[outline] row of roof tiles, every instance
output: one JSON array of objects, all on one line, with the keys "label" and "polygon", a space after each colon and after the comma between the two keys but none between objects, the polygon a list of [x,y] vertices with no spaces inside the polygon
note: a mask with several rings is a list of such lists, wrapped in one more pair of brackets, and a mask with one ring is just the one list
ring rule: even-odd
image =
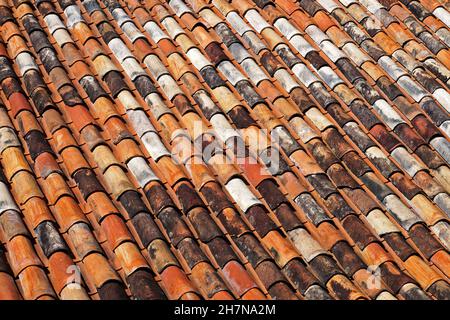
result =
[{"label": "row of roof tiles", "polygon": [[[449,297],[449,218],[448,57],[446,5],[417,2],[413,5],[372,1],[220,1],[125,1],[20,1],[0,3],[2,99],[0,141],[4,196],[0,201],[2,237],[7,253],[0,267],[1,280],[8,288],[4,298],[119,299],[123,298],[218,299],[368,299],[445,299]],[[410,23],[395,18],[401,11],[414,13],[417,19]],[[73,285],[74,264],[81,269],[81,285]],[[380,281],[373,287],[374,268]],[[422,21],[429,17],[434,30]],[[265,144],[254,144],[256,135]]]}]

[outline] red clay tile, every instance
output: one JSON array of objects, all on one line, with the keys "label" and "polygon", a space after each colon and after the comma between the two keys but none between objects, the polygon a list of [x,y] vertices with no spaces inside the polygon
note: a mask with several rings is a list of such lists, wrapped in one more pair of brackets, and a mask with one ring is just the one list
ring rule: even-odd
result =
[{"label": "red clay tile", "polygon": [[236,261],[231,261],[223,267],[223,270],[225,277],[232,287],[235,292],[240,296],[244,295],[247,292],[253,288],[257,288],[257,286],[253,279],[248,275],[247,271],[243,268],[241,264]]},{"label": "red clay tile", "polygon": [[[177,1],[106,1],[99,10],[85,10],[90,4],[77,2],[85,22],[80,22],[75,7],[43,1],[33,9],[28,1],[19,1],[12,12],[8,1],[0,0],[1,31],[0,50],[0,84],[7,102],[0,115],[0,149],[2,164],[0,175],[0,213],[9,261],[0,260],[1,299],[91,299],[163,298],[187,300],[212,299],[347,299],[375,299],[393,293],[396,298],[449,298],[448,201],[447,107],[450,54],[445,48],[445,24],[439,21],[446,7],[441,0],[410,2],[380,1],[387,8],[376,11],[383,28],[365,18],[369,12],[366,1],[336,8],[328,2],[280,0],[187,1],[188,11]],[[74,258],[89,289],[67,285]],[[237,134],[246,142],[245,154],[221,141]],[[383,286],[369,289],[372,274],[366,267],[377,265]],[[244,180],[245,190],[224,186],[233,178]],[[202,150],[217,146],[211,157],[202,155]],[[420,168],[415,169],[409,161],[420,158]],[[62,30],[56,19],[67,22],[68,29]],[[441,6],[435,17],[428,13]]]},{"label": "red clay tile", "polygon": [[105,233],[107,238],[110,243],[112,248],[114,249],[120,244],[125,241],[131,241],[131,237],[123,221],[119,216],[115,215],[108,215],[102,220],[101,225],[102,229]]},{"label": "red clay tile", "polygon": [[77,205],[76,201],[71,197],[64,197],[59,199],[54,206],[55,211],[55,216],[62,230],[64,231],[71,227],[74,223],[81,222],[86,222],[87,220],[81,210]]},{"label": "red clay tile", "polygon": [[174,266],[170,266],[164,270],[161,274],[161,279],[164,287],[169,298],[176,300],[180,299],[184,294],[189,293],[194,293],[197,291],[183,272],[178,267]]},{"label": "red clay tile", "polygon": [[22,290],[22,294],[25,299],[29,300],[33,300],[41,297],[45,295],[52,297],[54,297],[54,292],[49,280],[48,279],[44,270],[38,267],[33,266],[26,269],[19,275],[19,279]]},{"label": "red clay tile", "polygon": [[118,276],[111,267],[108,263],[107,259],[101,254],[97,253],[92,253],[85,257],[83,261],[83,264],[86,269],[88,274],[92,277],[92,281],[97,288],[101,287],[105,282],[113,280],[119,280]]},{"label": "red clay tile", "polygon": [[3,300],[19,300],[23,299],[15,283],[13,278],[9,275],[5,273],[1,272],[3,273],[0,273],[0,283],[3,289],[0,293],[0,299]]},{"label": "red clay tile", "polygon": [[59,294],[64,287],[69,284],[73,277],[72,273],[68,272],[74,265],[74,263],[69,257],[66,253],[61,252],[57,252],[50,257],[49,262],[48,268],[50,273],[50,279],[56,292]]},{"label": "red clay tile", "polygon": [[15,275],[19,274],[26,268],[32,266],[42,266],[42,264],[35,252],[35,251],[30,241],[27,237],[23,236],[17,236],[10,240],[7,246],[11,266]]}]

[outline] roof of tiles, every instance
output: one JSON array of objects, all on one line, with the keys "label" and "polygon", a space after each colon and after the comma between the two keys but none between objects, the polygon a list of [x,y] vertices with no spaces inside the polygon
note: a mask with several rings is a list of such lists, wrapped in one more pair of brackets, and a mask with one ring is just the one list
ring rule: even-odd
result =
[{"label": "roof of tiles", "polygon": [[54,1],[0,0],[0,242],[0,299],[450,299],[450,49],[450,4],[445,0],[396,1],[392,0],[238,0]]}]

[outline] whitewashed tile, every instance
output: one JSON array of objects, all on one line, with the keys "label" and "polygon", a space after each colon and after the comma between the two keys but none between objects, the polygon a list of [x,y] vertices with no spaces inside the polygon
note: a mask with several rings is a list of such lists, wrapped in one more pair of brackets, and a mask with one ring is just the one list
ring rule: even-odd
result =
[{"label": "whitewashed tile", "polygon": [[405,123],[405,122],[393,108],[390,104],[389,104],[383,99],[378,99],[373,105],[374,108],[389,128],[394,129],[398,124]]},{"label": "whitewashed tile", "polygon": [[291,126],[299,137],[303,143],[306,143],[315,138],[316,138],[320,137],[318,133],[317,133],[312,129],[310,125],[301,118],[297,116],[297,117],[292,118],[289,122]]},{"label": "whitewashed tile", "polygon": [[372,228],[376,231],[379,236],[382,236],[389,233],[396,232],[400,232],[399,228],[391,221],[388,218],[381,210],[375,209],[370,212],[366,217],[368,221]]},{"label": "whitewashed tile", "polygon": [[146,149],[149,153],[152,158],[156,161],[162,157],[165,156],[170,156],[171,153],[170,153],[162,142],[159,136],[154,132],[149,132],[145,134],[144,134],[141,139]]},{"label": "whitewashed tile", "polygon": [[18,64],[19,70],[21,75],[24,76],[25,73],[30,70],[34,70],[39,71],[39,68],[35,61],[34,57],[28,52],[22,52],[17,55],[16,60],[17,66]]},{"label": "whitewashed tile", "polygon": [[240,63],[244,60],[250,57],[252,57],[242,44],[238,43],[232,43],[228,48],[230,52],[237,62]]},{"label": "whitewashed tile", "polygon": [[227,191],[231,196],[238,206],[245,213],[249,208],[253,206],[262,204],[260,200],[251,192],[249,188],[241,179],[237,178],[233,178],[224,185]]},{"label": "whitewashed tile", "polygon": [[332,89],[336,86],[345,82],[328,66],[324,66],[318,70],[318,73],[328,86]]},{"label": "whitewashed tile", "polygon": [[67,20],[67,27],[70,29],[72,29],[76,23],[83,22],[84,20],[81,14],[79,7],[76,5],[69,5],[64,11],[65,16],[66,14]]},{"label": "whitewashed tile", "polygon": [[245,80],[247,80],[246,79],[242,73],[229,61],[223,61],[218,65],[218,69],[227,79],[234,86],[240,81]]},{"label": "whitewashed tile", "polygon": [[56,30],[61,29],[65,29],[65,25],[64,24],[61,20],[58,15],[54,14],[49,14],[44,17],[44,20],[47,26],[50,33],[53,34]]},{"label": "whitewashed tile", "polygon": [[136,133],[139,137],[143,136],[145,133],[150,132],[156,132],[156,129],[154,128],[145,112],[142,110],[135,110],[131,109],[127,111],[128,118],[136,132]]},{"label": "whitewashed tile", "polygon": [[229,139],[232,137],[239,137],[239,135],[237,131],[231,126],[226,117],[222,114],[216,114],[211,117],[210,121],[213,127],[216,134],[224,143]]},{"label": "whitewashed tile", "polygon": [[75,43],[66,29],[57,29],[53,34],[53,36],[58,44],[58,46],[63,47],[65,44],[70,43]]},{"label": "whitewashed tile", "polygon": [[321,254],[328,254],[321,246],[305,229],[301,228],[297,228],[288,232],[289,237],[298,251],[299,251],[306,261],[309,262],[317,256]]},{"label": "whitewashed tile", "polygon": [[330,60],[334,63],[340,59],[345,57],[345,54],[337,47],[330,41],[323,41],[320,45],[321,50],[325,53]]},{"label": "whitewashed tile", "polygon": [[401,77],[402,76],[407,74],[407,72],[398,66],[391,58],[387,56],[382,56],[378,61],[379,66],[388,73],[390,77],[394,79],[395,81]]},{"label": "whitewashed tile", "polygon": [[306,113],[308,117],[321,132],[323,132],[326,128],[331,127],[334,125],[321,113],[319,109],[318,109],[314,107],[309,109]]},{"label": "whitewashed tile", "polygon": [[400,200],[396,195],[391,195],[384,197],[383,203],[386,207],[390,213],[399,224],[407,231],[416,223],[424,222],[416,215],[404,204]]},{"label": "whitewashed tile", "polygon": [[205,67],[208,66],[212,66],[211,62],[196,48],[191,48],[187,53],[187,55],[189,59],[192,63],[199,71]]},{"label": "whitewashed tile", "polygon": [[149,21],[144,25],[144,29],[149,33],[151,39],[156,43],[163,39],[170,39],[154,21]]},{"label": "whitewashed tile", "polygon": [[179,0],[170,0],[169,3],[169,4],[174,11],[177,16],[180,17],[185,13],[190,13],[193,11],[188,7],[187,7],[185,3],[183,1]]},{"label": "whitewashed tile", "polygon": [[276,20],[274,24],[277,29],[289,40],[290,39],[294,36],[297,35],[301,35],[301,32],[288,21],[288,20],[284,18],[280,18]]},{"label": "whitewashed tile", "polygon": [[145,35],[139,30],[133,22],[125,22],[122,26],[121,28],[129,40],[133,43],[139,38],[146,39]]},{"label": "whitewashed tile", "polygon": [[295,65],[292,69],[293,72],[305,87],[309,87],[312,83],[319,81],[319,79],[307,68],[305,64],[301,63]]},{"label": "whitewashed tile", "polygon": [[109,47],[119,62],[123,62],[126,58],[130,58],[134,57],[130,50],[128,48],[122,40],[118,38],[113,38],[108,44]]},{"label": "whitewashed tile", "polygon": [[162,24],[166,30],[169,34],[172,39],[176,39],[177,36],[181,34],[184,34],[185,32],[179,25],[174,18],[170,17],[167,17],[161,21]]},{"label": "whitewashed tile", "polygon": [[149,182],[154,181],[159,181],[159,178],[154,174],[146,160],[142,157],[133,157],[127,164],[127,166],[134,176],[138,182],[141,188],[144,188]]},{"label": "whitewashed tile", "polygon": [[450,28],[450,14],[447,10],[440,6],[434,10],[433,13],[436,17],[440,20],[449,28]]},{"label": "whitewashed tile", "polygon": [[283,69],[279,69],[275,72],[274,76],[279,82],[282,86],[287,92],[291,92],[294,88],[300,87],[300,86],[287,71],[288,70]]},{"label": "whitewashed tile", "polygon": [[248,75],[248,76],[253,83],[257,86],[261,81],[265,80],[269,80],[269,78],[264,72],[256,63],[253,59],[254,58],[248,58],[241,63],[242,67]]},{"label": "whitewashed tile", "polygon": [[450,112],[450,93],[444,89],[442,88],[437,88],[432,95],[439,103],[440,104],[444,107],[447,112]]},{"label": "whitewashed tile", "polygon": [[171,101],[177,94],[181,94],[183,93],[176,82],[170,75],[166,74],[164,75],[163,75],[158,79],[158,83],[163,90],[167,96]]},{"label": "whitewashed tile", "polygon": [[119,26],[120,27],[126,22],[131,22],[132,20],[122,8],[115,8],[111,13],[114,18]]},{"label": "whitewashed tile", "polygon": [[447,250],[450,250],[450,226],[448,222],[446,221],[441,221],[431,226],[430,227],[430,228]]},{"label": "whitewashed tile", "polygon": [[314,51],[315,51],[314,47],[302,36],[298,35],[294,35],[289,41],[295,49],[299,52],[301,56],[305,57],[309,52]]},{"label": "whitewashed tile", "polygon": [[412,177],[419,171],[425,169],[425,167],[414,158],[405,148],[401,147],[396,147],[391,153],[392,156],[408,174]]},{"label": "whitewashed tile", "polygon": [[145,71],[140,65],[135,58],[127,58],[121,62],[121,64],[124,70],[131,79],[133,81],[139,76],[143,75],[147,75]]},{"label": "whitewashed tile", "polygon": [[245,17],[252,27],[259,33],[260,33],[266,28],[270,28],[270,26],[267,22],[255,9],[251,9],[246,12]]},{"label": "whitewashed tile", "polygon": [[233,12],[228,13],[226,17],[226,19],[237,33],[242,36],[243,34],[251,29],[244,21],[236,12],[232,11]]},{"label": "whitewashed tile", "polygon": [[0,182],[0,215],[6,211],[8,210],[12,210],[19,211],[19,209],[14,200],[7,186],[2,182]]},{"label": "whitewashed tile", "polygon": [[342,48],[342,49],[347,55],[356,65],[361,66],[364,62],[371,61],[371,58],[358,47],[353,43],[347,42]]},{"label": "whitewashed tile", "polygon": [[149,54],[144,60],[144,62],[147,67],[150,71],[153,77],[156,79],[165,74],[170,74],[169,72],[158,56],[153,54]]},{"label": "whitewashed tile", "polygon": [[133,110],[140,109],[142,108],[138,102],[134,97],[130,91],[126,90],[122,90],[118,95],[118,98],[119,100],[126,110]]},{"label": "whitewashed tile", "polygon": [[407,75],[408,76],[403,76],[399,78],[398,78],[397,82],[401,88],[402,87],[416,102],[420,102],[425,96],[428,96],[428,92],[424,89],[421,87]]},{"label": "whitewashed tile", "polygon": [[314,24],[310,24],[305,30],[307,34],[311,37],[316,44],[320,44],[322,42],[326,40],[329,40],[329,37],[315,25]]},{"label": "whitewashed tile", "polygon": [[318,1],[326,11],[330,13],[334,11],[335,9],[340,8],[336,1],[332,0],[320,0]]},{"label": "whitewashed tile", "polygon": [[173,113],[167,106],[163,101],[160,96],[156,93],[150,93],[145,99],[146,103],[149,105],[151,113],[153,114],[156,119],[159,119],[162,115],[167,114],[173,114]]}]

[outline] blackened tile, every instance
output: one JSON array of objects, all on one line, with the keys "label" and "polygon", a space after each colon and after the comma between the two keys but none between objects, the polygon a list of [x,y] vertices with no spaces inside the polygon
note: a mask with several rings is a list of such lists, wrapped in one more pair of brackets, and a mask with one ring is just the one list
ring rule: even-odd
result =
[{"label": "blackened tile", "polygon": [[310,51],[305,57],[314,67],[317,71],[318,70],[324,66],[328,66],[327,62],[321,57],[317,51]]},{"label": "blackened tile", "polygon": [[266,103],[264,99],[254,90],[252,86],[248,81],[244,80],[237,83],[236,86],[237,91],[241,94],[244,99],[249,105],[250,107],[254,107],[257,104],[263,103],[265,104]]},{"label": "blackened tile", "polygon": [[336,65],[339,69],[350,82],[353,83],[358,79],[363,78],[363,76],[355,66],[347,59],[339,59],[336,63]]},{"label": "blackened tile", "polygon": [[430,230],[421,224],[417,224],[411,228],[409,232],[411,238],[415,244],[424,255],[428,260],[438,251],[443,249],[442,245],[430,234]]},{"label": "blackened tile", "polygon": [[218,237],[222,234],[220,230],[212,219],[209,215],[209,213],[206,209],[201,207],[197,207],[189,212],[189,218],[191,222],[196,230],[201,241],[205,242],[205,243],[210,241],[214,238]]},{"label": "blackened tile", "polygon": [[213,67],[210,66],[206,66],[200,70],[200,74],[211,89],[214,89],[220,86],[226,86],[225,82],[218,74]]},{"label": "blackened tile", "polygon": [[128,276],[127,281],[128,282],[134,299],[139,300],[165,300],[166,296],[157,283],[154,279],[154,277],[148,270],[140,269]]},{"label": "blackened tile", "polygon": [[175,189],[175,191],[181,203],[182,207],[185,212],[187,212],[193,208],[196,207],[200,206],[204,206],[203,202],[196,192],[194,188],[189,183],[183,182],[182,181]]},{"label": "blackened tile", "polygon": [[223,238],[219,237],[220,238],[215,238],[212,240],[207,244],[218,264],[222,269],[229,261],[234,260],[238,260],[238,258],[234,252],[232,251],[230,246],[227,241]]},{"label": "blackened tile", "polygon": [[218,184],[214,182],[210,183],[206,183],[200,190],[203,195],[211,208],[215,213],[219,213],[225,209],[225,208],[232,207],[232,204]]},{"label": "blackened tile", "polygon": [[251,224],[259,234],[262,238],[269,232],[277,228],[276,224],[272,221],[264,207],[257,205],[258,206],[253,206],[247,210],[246,214],[247,218]]},{"label": "blackened tile", "polygon": [[85,200],[86,199],[93,193],[96,192],[105,192],[104,188],[103,187],[98,180],[95,175],[91,170],[87,169],[80,169],[74,173],[74,179],[76,182]]},{"label": "blackened tile", "polygon": [[283,227],[286,231],[289,231],[297,228],[303,226],[298,217],[296,216],[295,211],[289,203],[284,203],[274,210],[274,212],[277,218],[280,222]]},{"label": "blackened tile", "polygon": [[140,95],[145,98],[146,97],[150,94],[152,93],[156,93],[157,91],[150,78],[146,76],[143,75],[138,77],[134,79],[134,84]]},{"label": "blackened tile", "polygon": [[327,255],[322,254],[317,256],[310,261],[310,265],[313,270],[318,277],[323,283],[327,283],[332,277],[338,274],[342,274],[342,272],[337,264],[331,257]]},{"label": "blackened tile", "polygon": [[322,174],[313,174],[315,175],[308,176],[307,179],[312,185],[320,195],[322,198],[326,198],[336,190],[335,186],[333,185],[326,175]]},{"label": "blackened tile", "polygon": [[306,290],[315,284],[319,284],[319,282],[303,263],[297,259],[292,260],[284,267],[283,272],[293,283],[298,290],[303,294],[304,294]]},{"label": "blackened tile", "polygon": [[339,263],[343,268],[347,275],[351,276],[357,271],[361,269],[366,269],[366,266],[362,260],[356,254],[346,241],[340,241],[336,244],[335,244],[331,250]]},{"label": "blackened tile", "polygon": [[261,63],[270,75],[271,76],[273,77],[276,71],[282,67],[282,66],[271,52],[266,52],[262,55],[261,59]]},{"label": "blackened tile", "polygon": [[162,210],[158,215],[158,217],[162,223],[164,227],[168,232],[170,239],[176,247],[180,241],[184,239],[192,236],[192,234],[188,227],[181,217],[180,213],[173,207],[169,207]]},{"label": "blackened tile", "polygon": [[34,160],[41,154],[45,152],[49,152],[49,153],[53,154],[53,152],[43,133],[41,131],[33,130],[32,130],[25,136],[25,140],[29,149],[31,157]]},{"label": "blackened tile", "polygon": [[367,227],[363,223],[357,216],[353,215],[349,215],[343,220],[342,224],[345,229],[352,238],[355,243],[362,251],[365,247],[369,244],[378,240]]},{"label": "blackened tile", "polygon": [[407,243],[403,236],[399,233],[391,233],[384,235],[384,238],[392,249],[393,249],[396,254],[402,261],[406,261],[410,256],[416,254],[415,250]]},{"label": "blackened tile", "polygon": [[223,61],[229,60],[227,56],[223,51],[219,44],[216,42],[211,42],[205,49],[205,51],[209,58],[216,66],[222,62]]},{"label": "blackened tile", "polygon": [[81,105],[84,104],[82,99],[74,87],[70,85],[62,86],[59,90],[59,92],[62,97],[65,104],[69,106]]},{"label": "blackened tile", "polygon": [[228,111],[228,115],[231,119],[238,129],[243,129],[248,128],[248,127],[253,125],[257,125],[256,121],[251,118],[250,115],[247,110],[240,106],[238,106]]},{"label": "blackened tile", "polygon": [[247,233],[238,238],[234,239],[237,245],[247,258],[252,266],[255,267],[260,263],[265,260],[269,260],[271,258],[267,253],[262,247],[258,240],[251,234]]},{"label": "blackened tile", "polygon": [[196,265],[201,262],[208,262],[207,258],[197,245],[192,238],[186,238],[180,242],[178,248],[188,264],[189,268],[191,268],[191,269]]},{"label": "blackened tile", "polygon": [[164,239],[163,235],[152,218],[150,214],[142,212],[133,217],[131,220],[131,223],[136,231],[137,234],[144,247],[148,247],[149,244],[156,239]]},{"label": "blackened tile", "polygon": [[109,22],[101,22],[97,27],[104,40],[107,44],[112,40],[116,38],[120,38],[112,26]]},{"label": "blackened tile", "polygon": [[80,82],[81,85],[86,92],[92,102],[94,102],[99,98],[103,96],[103,97],[107,97],[108,95],[107,94],[101,86],[100,84],[94,77],[90,76],[86,76],[81,79]]},{"label": "blackened tile", "polygon": [[222,39],[224,44],[228,47],[232,44],[235,43],[241,43],[238,39],[230,29],[225,23],[220,23],[215,26],[215,30]]},{"label": "blackened tile", "polygon": [[267,179],[263,181],[257,186],[258,191],[260,192],[264,199],[269,205],[271,209],[274,209],[281,205],[283,202],[287,202],[286,198],[284,196],[279,189],[279,188],[274,181],[270,179]]},{"label": "blackened tile", "polygon": [[148,214],[148,210],[139,193],[135,191],[130,190],[125,192],[119,197],[119,201],[125,209],[127,212],[130,218],[134,217],[137,214],[141,212],[147,212]]},{"label": "blackened tile", "polygon": [[49,221],[44,221],[37,226],[35,230],[37,236],[37,240],[42,249],[44,253],[48,258],[56,252],[61,251],[66,252],[70,252],[65,242],[61,236],[53,223]]},{"label": "blackened tile", "polygon": [[115,71],[110,71],[105,75],[104,80],[107,84],[110,90],[113,97],[117,97],[118,94],[124,90],[129,90],[129,88],[122,76],[119,72]]},{"label": "blackened tile", "polygon": [[115,281],[108,281],[99,288],[98,289],[98,293],[100,297],[101,300],[129,300],[129,299],[125,291],[124,285],[122,283]]}]

